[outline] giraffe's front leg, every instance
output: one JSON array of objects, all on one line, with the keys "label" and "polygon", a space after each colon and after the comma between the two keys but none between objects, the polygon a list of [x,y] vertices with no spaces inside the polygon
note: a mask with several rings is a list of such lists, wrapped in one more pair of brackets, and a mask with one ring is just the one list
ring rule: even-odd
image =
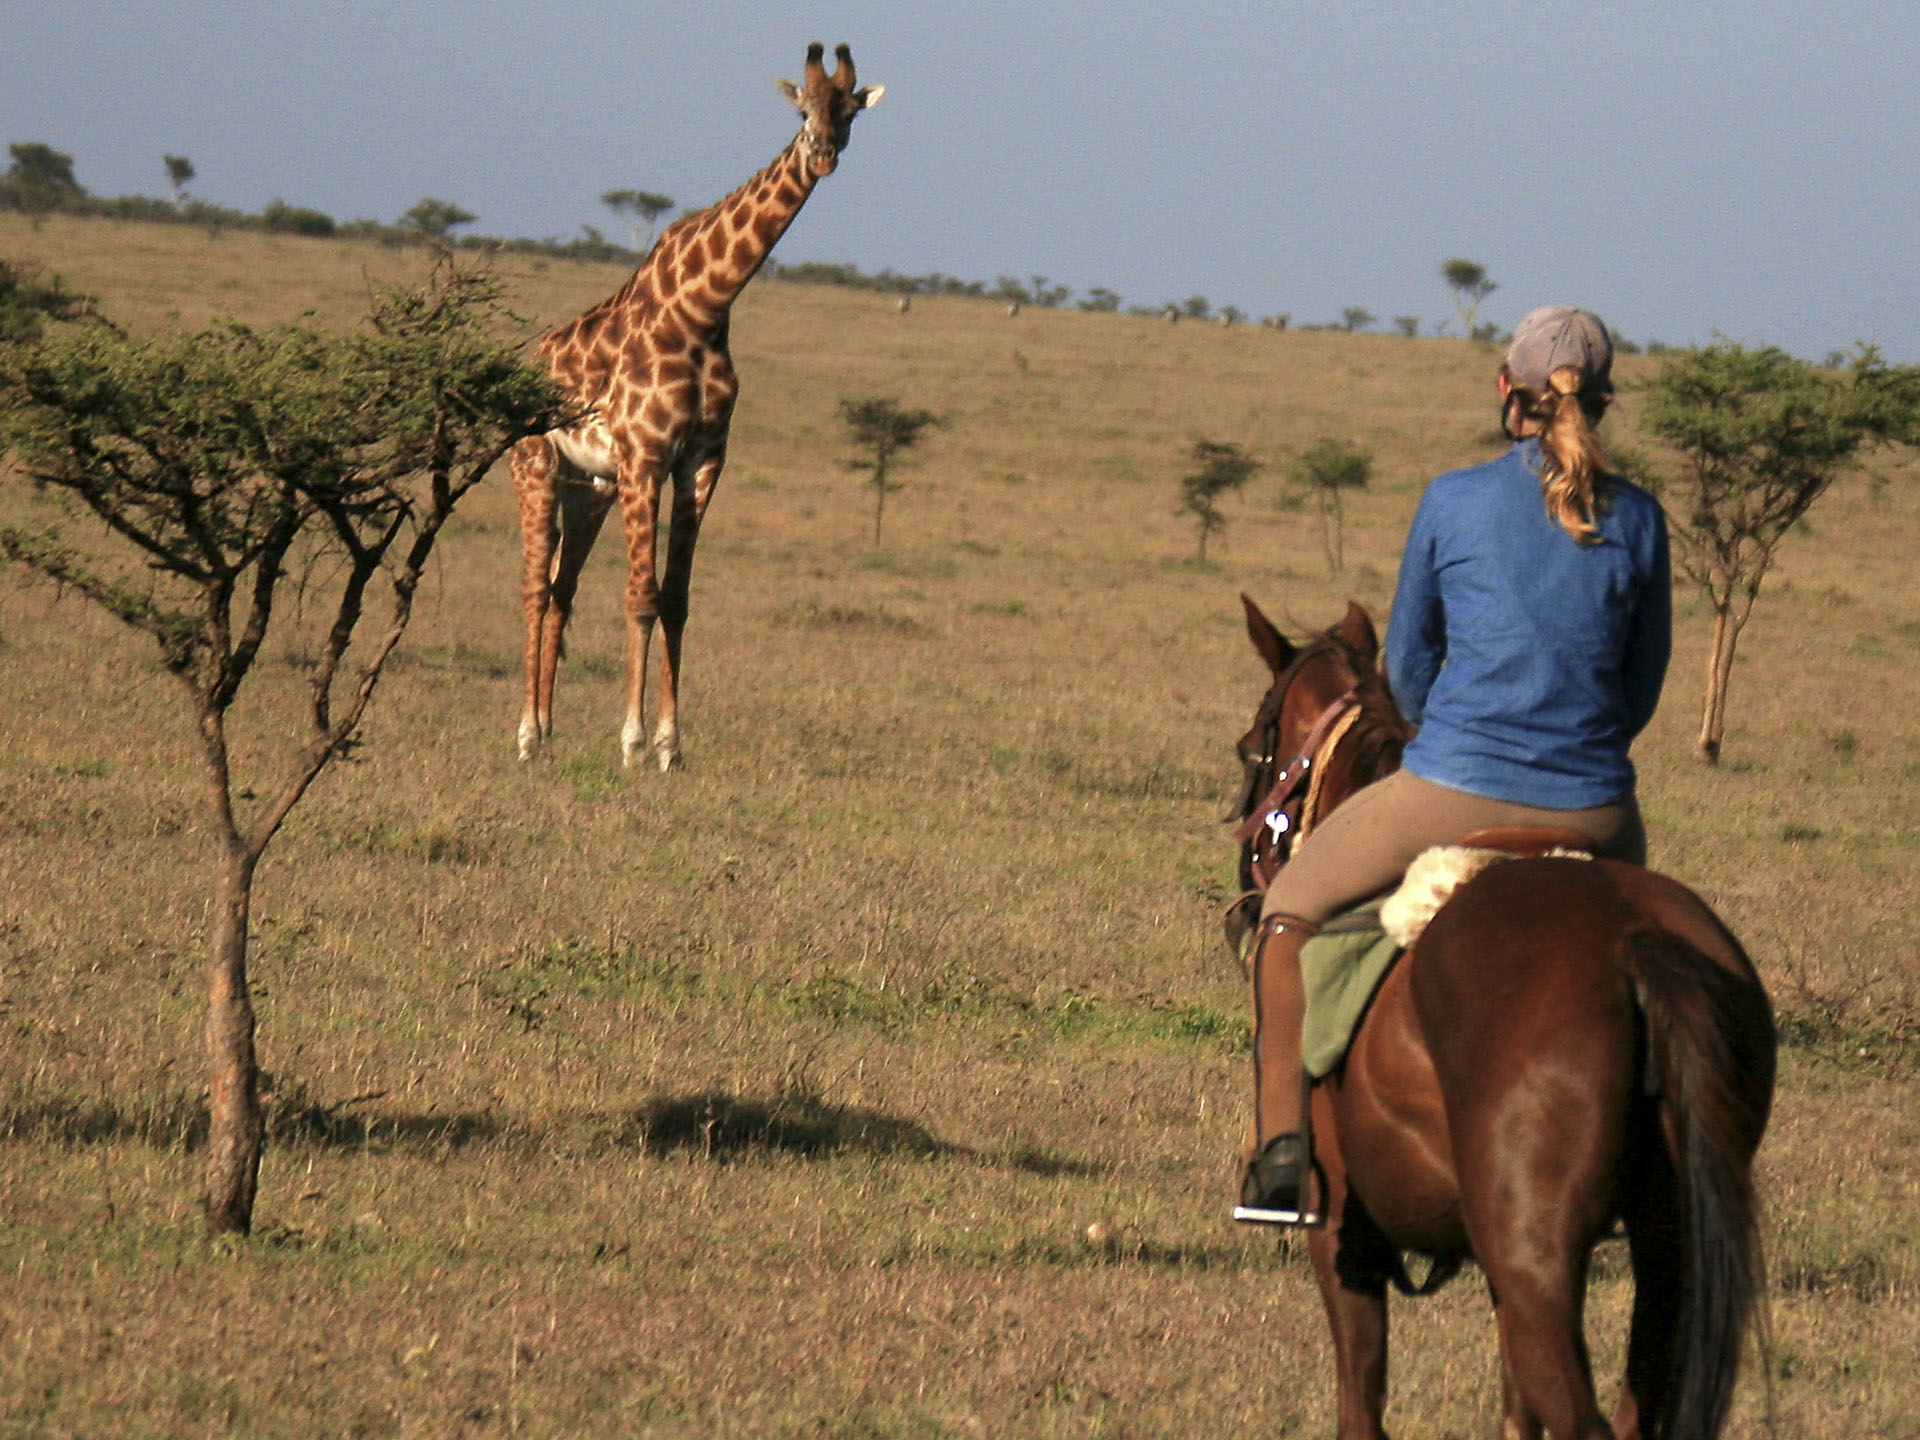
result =
[{"label": "giraffe's front leg", "polygon": [[672,468],[673,495],[659,608],[663,642],[663,681],[653,741],[654,759],[663,772],[682,767],[677,714],[684,632],[689,612],[691,574],[701,526],[725,464],[731,416],[739,389],[722,332],[699,358],[699,423],[690,432]]},{"label": "giraffe's front leg", "polygon": [[630,581],[628,607],[629,638],[627,707],[620,734],[623,767],[632,768],[648,746],[644,723],[645,676],[655,619],[654,615],[636,615]]},{"label": "giraffe's front leg", "polygon": [[668,533],[667,554],[659,605],[663,645],[663,681],[652,745],[656,763],[663,772],[680,768],[683,763],[677,721],[677,710],[684,632],[689,610],[691,572],[702,519],[725,461],[725,441],[723,435],[710,439],[704,451],[676,468]]},{"label": "giraffe's front leg", "polygon": [[625,600],[629,634],[627,705],[621,732],[622,764],[632,767],[646,748],[644,720],[645,681],[652,635],[660,609],[660,588],[655,571],[654,556],[663,468],[657,457],[643,456],[631,469],[622,465],[619,486],[627,552],[628,580]]}]

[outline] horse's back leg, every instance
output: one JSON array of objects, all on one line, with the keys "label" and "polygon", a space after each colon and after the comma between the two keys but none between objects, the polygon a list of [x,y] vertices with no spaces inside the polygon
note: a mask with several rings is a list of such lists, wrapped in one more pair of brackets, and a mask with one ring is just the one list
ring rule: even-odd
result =
[{"label": "horse's back leg", "polygon": [[1590,1361],[1583,1334],[1584,1255],[1565,1258],[1569,1263],[1503,1267],[1500,1276],[1488,1273],[1499,1301],[1496,1306],[1502,1369],[1503,1407],[1502,1440],[1537,1440],[1543,1432],[1553,1440],[1609,1440],[1612,1434],[1601,1413],[1593,1386]]},{"label": "horse's back leg", "polygon": [[1619,1120],[1625,1097],[1607,1104],[1607,1095],[1627,1083],[1624,1076],[1589,1076],[1565,1096],[1529,1087],[1509,1094],[1464,1141],[1474,1153],[1458,1157],[1463,1183],[1462,1210],[1475,1252],[1496,1298],[1504,1390],[1503,1440],[1531,1440],[1543,1431],[1555,1440],[1599,1440],[1610,1435],[1596,1398],[1583,1328],[1589,1253],[1612,1218],[1615,1170],[1624,1152]]}]

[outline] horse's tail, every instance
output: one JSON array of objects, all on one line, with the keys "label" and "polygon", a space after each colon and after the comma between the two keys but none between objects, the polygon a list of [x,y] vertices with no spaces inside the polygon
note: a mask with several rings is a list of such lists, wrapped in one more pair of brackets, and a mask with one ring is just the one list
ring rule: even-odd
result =
[{"label": "horse's tail", "polygon": [[1660,1434],[1670,1440],[1709,1440],[1719,1434],[1727,1416],[1746,1331],[1755,1323],[1764,1328],[1764,1270],[1751,1161],[1765,1123],[1772,1077],[1771,1017],[1759,988],[1725,969],[1682,938],[1665,930],[1632,932],[1625,944],[1627,966],[1647,1030],[1648,1087],[1658,1096],[1660,1129],[1675,1171],[1682,1207],[1683,1276],[1673,1360]]}]

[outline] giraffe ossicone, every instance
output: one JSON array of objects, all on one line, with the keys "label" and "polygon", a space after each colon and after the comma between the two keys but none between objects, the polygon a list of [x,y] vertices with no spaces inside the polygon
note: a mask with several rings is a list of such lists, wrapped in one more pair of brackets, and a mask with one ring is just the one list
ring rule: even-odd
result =
[{"label": "giraffe ossicone", "polygon": [[[649,750],[662,771],[681,764],[677,707],[692,563],[700,527],[722,470],[738,385],[728,348],[729,310],[822,177],[834,171],[856,114],[878,102],[884,87],[858,87],[848,45],[837,46],[835,71],[826,72],[822,44],[808,48],[803,83],[778,82],[802,116],[800,131],[775,160],[718,203],[669,225],[622,290],[544,336],[536,351],[583,417],[566,427],[520,442],[510,459],[522,535],[525,675],[517,751],[524,761],[545,753],[551,741],[554,681],[582,567],[615,500],[620,505],[627,555],[628,684],[620,740],[624,765]],[[661,630],[663,663],[651,740],[645,729],[646,680],[656,622]],[[665,568],[656,559],[663,497],[667,504]]]}]

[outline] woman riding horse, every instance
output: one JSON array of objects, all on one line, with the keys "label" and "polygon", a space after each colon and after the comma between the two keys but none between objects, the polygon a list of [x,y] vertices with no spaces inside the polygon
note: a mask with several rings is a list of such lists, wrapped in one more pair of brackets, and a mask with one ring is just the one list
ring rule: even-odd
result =
[{"label": "woman riding horse", "polygon": [[1479,828],[1535,825],[1577,831],[1597,855],[1641,863],[1646,849],[1628,747],[1654,713],[1670,654],[1670,582],[1665,516],[1654,498],[1609,471],[1594,430],[1612,397],[1610,340],[1603,322],[1587,311],[1561,306],[1536,309],[1520,323],[1497,377],[1503,431],[1515,443],[1499,460],[1442,475],[1425,491],[1406,544],[1387,640],[1387,668],[1392,694],[1406,720],[1419,727],[1398,770],[1352,796],[1297,846],[1266,892],[1254,949],[1255,1109],[1235,1219],[1299,1225],[1307,1216],[1307,1148],[1301,1138],[1307,1084],[1300,1061],[1302,1011],[1301,946],[1336,911],[1393,885],[1416,855]]}]

